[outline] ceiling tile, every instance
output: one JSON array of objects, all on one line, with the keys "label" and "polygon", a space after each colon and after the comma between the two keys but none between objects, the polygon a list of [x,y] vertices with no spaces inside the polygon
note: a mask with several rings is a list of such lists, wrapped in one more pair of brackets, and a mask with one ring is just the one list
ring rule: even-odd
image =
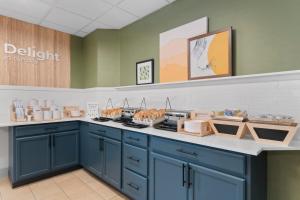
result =
[{"label": "ceiling tile", "polygon": [[44,21],[39,25],[50,28],[63,32],[67,33],[72,34],[78,31],[76,29],[68,28],[70,27],[62,26],[48,21]]},{"label": "ceiling tile", "polygon": [[73,35],[75,35],[80,37],[84,37],[88,35],[89,33],[81,31],[78,32]]},{"label": "ceiling tile", "polygon": [[105,16],[100,17],[98,21],[102,22],[102,23],[112,27],[113,28],[121,28],[137,20],[137,17],[126,12],[118,8],[115,7],[112,9],[104,15]]},{"label": "ceiling tile", "polygon": [[103,1],[99,0],[60,0],[56,5],[59,7],[64,8],[64,9],[78,14],[88,18],[94,19],[102,15],[110,9],[112,8],[112,5],[109,4]]},{"label": "ceiling tile", "polygon": [[76,30],[80,30],[83,27],[90,23],[90,20],[87,19],[78,15],[65,11],[61,9],[56,8],[54,9],[53,9],[45,19],[47,21],[58,25],[63,26],[69,27]]},{"label": "ceiling tile", "polygon": [[3,9],[0,8],[0,15],[6,16],[9,17],[23,21],[30,23],[37,24],[40,22],[40,19],[31,17],[32,16],[29,16],[22,14],[16,12]]},{"label": "ceiling tile", "polygon": [[106,1],[108,3],[112,5],[116,5],[123,1],[124,0],[103,0]]},{"label": "ceiling tile", "polygon": [[103,23],[98,21],[95,21],[93,22],[82,29],[82,31],[90,33],[91,32],[92,32],[97,29],[109,29],[113,28],[109,26],[104,24]]},{"label": "ceiling tile", "polygon": [[0,8],[15,12],[17,12],[21,14],[36,18],[41,20],[49,11],[51,7],[49,5],[38,0],[0,0]]},{"label": "ceiling tile", "polygon": [[137,16],[142,17],[147,15],[169,4],[168,3],[166,0],[150,0],[152,1],[146,0],[124,0],[117,6]]}]

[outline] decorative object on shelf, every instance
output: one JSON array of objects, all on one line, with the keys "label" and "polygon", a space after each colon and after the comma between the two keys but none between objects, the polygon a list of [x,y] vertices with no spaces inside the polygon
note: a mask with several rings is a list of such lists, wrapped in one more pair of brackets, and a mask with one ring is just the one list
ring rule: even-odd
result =
[{"label": "decorative object on shelf", "polygon": [[232,74],[232,30],[233,29],[229,28],[224,30],[214,32],[198,36],[188,39],[188,48],[189,52],[188,57],[189,68],[188,74],[189,80],[195,79],[199,79],[217,77],[231,76]]},{"label": "decorative object on shelf", "polygon": [[194,37],[200,34],[204,34],[208,32],[208,17],[204,17],[199,19],[167,31],[160,34],[160,83],[173,82],[184,81],[188,80],[188,55],[187,42],[188,38]]},{"label": "decorative object on shelf", "polygon": [[247,127],[245,122],[232,121],[226,120],[210,120],[209,122],[211,126],[211,127],[216,135],[231,137],[239,138],[240,139],[244,137],[246,135],[247,131]]},{"label": "decorative object on shelf", "polygon": [[261,123],[253,123],[249,122],[248,121],[247,126],[251,134],[255,140],[256,142],[264,144],[270,144],[288,146],[294,137],[299,127],[299,125],[294,123],[293,125],[288,125],[290,126],[284,125],[265,124]]},{"label": "decorative object on shelf", "polygon": [[149,59],[151,60],[147,60],[136,63],[136,84],[138,85],[149,84],[153,84],[154,82],[154,59]]}]

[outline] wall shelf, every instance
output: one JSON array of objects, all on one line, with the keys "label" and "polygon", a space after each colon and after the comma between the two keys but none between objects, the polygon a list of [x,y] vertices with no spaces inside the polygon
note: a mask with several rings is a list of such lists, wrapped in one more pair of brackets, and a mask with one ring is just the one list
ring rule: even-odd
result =
[{"label": "wall shelf", "polygon": [[161,83],[145,85],[135,85],[116,87],[115,89],[118,91],[144,90],[155,89],[167,89],[176,88],[193,87],[213,85],[224,85],[235,84],[252,83],[265,82],[276,81],[295,80],[299,80],[300,78],[300,70],[296,70],[292,71],[278,72],[272,73],[268,73],[249,75],[235,76],[218,78],[204,79],[195,80],[179,82],[165,83]]}]

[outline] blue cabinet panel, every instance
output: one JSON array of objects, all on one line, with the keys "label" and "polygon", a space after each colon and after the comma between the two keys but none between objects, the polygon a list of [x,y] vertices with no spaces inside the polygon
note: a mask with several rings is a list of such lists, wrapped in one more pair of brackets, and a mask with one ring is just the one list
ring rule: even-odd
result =
[{"label": "blue cabinet panel", "polygon": [[51,140],[50,135],[41,135],[37,136],[22,138],[16,138],[16,162],[14,167],[16,168],[16,180],[23,180],[41,175],[48,173],[51,169],[50,158],[50,151]]},{"label": "blue cabinet panel", "polygon": [[52,135],[52,170],[55,170],[62,169],[78,165],[79,163],[79,152],[78,154],[79,148],[79,131],[75,130],[75,131],[64,132],[60,133],[56,133]]},{"label": "blue cabinet panel", "polygon": [[89,128],[89,124],[84,122],[82,122],[80,126],[80,163],[83,167],[87,167],[88,159],[88,146],[87,141]]},{"label": "blue cabinet panel", "polygon": [[103,178],[112,185],[120,189],[121,187],[121,142],[107,138],[104,138],[104,176]]},{"label": "blue cabinet panel", "polygon": [[148,154],[147,150],[137,147],[127,144],[125,144],[124,147],[123,157],[124,163],[124,167],[131,170],[144,176],[147,176],[148,174]]},{"label": "blue cabinet panel", "polygon": [[137,146],[145,148],[147,148],[148,144],[148,139],[147,135],[144,134],[131,131],[124,131],[124,140],[127,144],[131,144]]},{"label": "blue cabinet panel", "polygon": [[90,132],[94,134],[102,136],[113,139],[121,141],[120,140],[122,139],[121,130],[121,129],[114,128],[100,125],[92,124],[90,124],[89,129]]},{"label": "blue cabinet panel", "polygon": [[150,179],[150,200],[186,200],[188,197],[188,189],[186,185],[187,179],[187,172],[186,174],[187,163],[182,161],[165,156],[160,155],[155,153],[151,153]]},{"label": "blue cabinet panel", "polygon": [[91,134],[89,132],[87,140],[88,147],[87,156],[88,156],[87,163],[87,169],[98,176],[101,177],[103,173],[103,164],[104,160],[103,159],[103,155],[102,151],[104,150],[103,143],[103,138],[97,135]]},{"label": "blue cabinet panel", "polygon": [[190,177],[190,187],[189,200],[218,200],[222,199],[227,200],[245,200],[245,180],[241,178],[236,177],[226,174],[220,172],[196,165],[190,164],[190,171],[189,169]]},{"label": "blue cabinet panel", "polygon": [[182,142],[174,141],[156,137],[152,137],[151,144],[152,151],[164,154],[184,160],[188,162],[192,162],[222,171],[243,177],[246,172],[246,157],[240,154],[223,151],[190,144]]},{"label": "blue cabinet panel", "polygon": [[133,199],[136,200],[147,200],[147,190],[148,192],[147,183],[147,179],[141,176],[137,175],[137,174],[126,169],[124,171],[124,181],[123,188],[125,193]]}]

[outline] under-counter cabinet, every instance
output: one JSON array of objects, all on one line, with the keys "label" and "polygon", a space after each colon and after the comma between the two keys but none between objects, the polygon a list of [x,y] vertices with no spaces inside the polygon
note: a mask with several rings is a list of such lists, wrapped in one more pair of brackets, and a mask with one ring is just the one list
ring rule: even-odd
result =
[{"label": "under-counter cabinet", "polygon": [[137,132],[128,131],[124,131],[123,134],[124,141],[123,150],[123,192],[130,197],[135,200],[148,200],[148,136]]},{"label": "under-counter cabinet", "polygon": [[83,165],[85,168],[100,178],[101,178],[110,184],[119,189],[121,189],[121,159],[122,143],[121,144],[122,137],[121,129],[117,129],[98,125],[93,124],[89,124],[88,129],[82,129],[82,139],[81,141],[83,145],[81,149],[81,153]]},{"label": "under-counter cabinet", "polygon": [[10,143],[9,152],[9,173],[11,181],[14,186],[57,172],[60,170],[65,170],[79,165],[79,124],[76,122],[72,122],[68,123],[57,123],[41,125],[12,127],[10,130],[11,134],[9,136]]},{"label": "under-counter cabinet", "polygon": [[167,199],[178,200],[218,200],[222,199],[227,200],[266,200],[266,167],[264,154],[258,157],[253,157],[240,154],[213,149],[165,139],[155,137],[151,137],[150,174],[150,183],[149,192],[150,200],[163,200]]}]

